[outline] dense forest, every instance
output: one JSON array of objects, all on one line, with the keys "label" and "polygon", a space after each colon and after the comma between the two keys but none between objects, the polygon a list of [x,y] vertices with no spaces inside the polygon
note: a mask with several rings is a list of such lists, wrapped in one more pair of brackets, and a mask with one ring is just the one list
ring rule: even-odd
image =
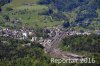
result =
[{"label": "dense forest", "polygon": [[[68,63],[66,64],[67,63],[63,64],[51,63],[50,58],[50,56],[48,54],[44,53],[43,48],[42,46],[36,43],[33,44],[32,42],[30,47],[30,45],[26,45],[30,42],[27,40],[23,40],[25,41],[10,38],[8,37],[0,37],[0,66],[73,66],[71,65],[76,66],[80,66],[85,65],[85,64],[76,64],[77,63],[69,64]],[[96,64],[86,64],[86,65],[89,65],[93,66]]]},{"label": "dense forest", "polygon": [[100,45],[100,35],[94,35],[86,36],[88,35],[82,36],[83,35],[78,36],[76,35],[74,36],[68,37],[64,39],[63,40],[62,44],[67,47],[71,50],[80,51],[85,51],[92,52],[96,52],[100,53],[100,47],[99,49]]},{"label": "dense forest", "polygon": [[0,0],[0,11],[2,11],[1,6],[3,6],[3,5],[11,2],[11,0]]},{"label": "dense forest", "polygon": [[30,42],[27,40],[23,41],[23,40],[12,39],[8,37],[0,37],[0,66],[37,66],[35,65],[41,66],[39,65],[44,66],[44,64],[46,64],[50,62],[49,60],[49,56],[45,54],[43,54],[44,52],[43,51],[43,47],[41,45],[37,44],[32,44],[31,42],[31,46],[27,45],[24,45]]},{"label": "dense forest", "polygon": [[[100,62],[100,57],[99,59],[100,55],[100,35],[96,35],[94,34],[92,35],[88,35],[90,36],[85,35],[83,36],[81,35],[77,36],[77,35],[64,38],[59,46],[63,51],[77,52],[75,53],[80,52],[78,53],[87,52],[83,54],[86,54],[87,56],[93,56],[91,57],[95,56],[93,57],[98,57],[98,58]],[[90,52],[90,55],[89,54]]]},{"label": "dense forest", "polygon": [[[40,44],[34,43],[29,42],[31,41],[25,40],[20,40],[14,39],[7,37],[0,37],[0,66],[66,66],[66,65],[70,66],[74,65],[72,66],[80,66],[84,64],[59,64],[51,63],[50,60],[50,56],[48,54],[44,53],[43,48]],[[74,51],[73,50],[78,52],[81,53],[83,51],[87,52],[87,54],[88,56],[90,52],[93,58],[94,56],[98,64],[100,60],[99,58],[100,56],[99,52],[100,54],[100,48],[99,50],[100,44],[100,36],[96,35],[92,35],[90,36],[74,36],[68,37],[64,39],[63,40],[61,45],[60,46],[63,50],[72,51],[70,50]],[[85,64],[88,65],[95,66],[95,64]],[[30,43],[31,45],[28,44]]]},{"label": "dense forest", "polygon": [[70,25],[71,27],[80,26],[84,28],[94,29],[93,26],[90,26],[95,23],[95,24],[100,22],[99,16],[99,12],[98,14],[97,10],[100,9],[100,0],[42,0],[38,3],[44,5],[48,5],[49,9],[47,12],[44,12],[48,14],[46,14],[42,13],[45,15],[49,15],[53,17],[54,19],[59,20],[64,20],[66,22],[70,22]]}]

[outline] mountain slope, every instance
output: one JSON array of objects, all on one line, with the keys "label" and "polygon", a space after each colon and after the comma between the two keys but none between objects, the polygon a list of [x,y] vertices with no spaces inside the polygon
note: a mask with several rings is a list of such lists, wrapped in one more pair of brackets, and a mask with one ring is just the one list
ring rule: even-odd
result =
[{"label": "mountain slope", "polygon": [[[82,29],[80,28],[89,29],[100,29],[100,1],[98,0],[90,0],[92,1],[88,0],[26,0],[28,1],[23,0],[17,1],[19,0],[12,0],[12,2],[3,6],[2,8],[3,10],[1,15],[0,13],[0,18],[1,26],[7,26],[14,27],[14,24],[11,22],[15,22],[13,21],[17,19],[23,24],[21,24],[17,26],[17,23],[16,26],[18,27],[22,26],[26,26],[27,24],[27,26],[38,27],[36,26],[41,27],[52,26],[59,25],[63,25],[64,22],[69,22],[70,24],[69,28],[70,27],[76,29]],[[4,23],[6,21],[4,17],[5,15],[9,15],[8,16],[10,20],[9,25]],[[10,10],[12,11],[9,11]]]},{"label": "mountain slope", "polygon": [[[18,28],[24,26],[37,28],[38,27],[42,27],[40,28],[48,26],[53,26],[57,25],[62,24],[62,22],[54,20],[51,20],[53,19],[49,16],[47,16],[40,14],[46,11],[48,11],[48,7],[46,5],[42,5],[38,4],[38,1],[40,0],[26,0],[28,1],[24,0],[19,0],[21,1],[16,0],[12,0],[12,2],[8,4],[6,4],[3,6],[2,7],[2,13],[0,13],[0,20],[1,18],[0,23],[1,23],[0,26],[7,27],[15,28],[15,25],[17,29]],[[11,21],[7,22],[6,23],[7,19],[6,21],[5,16],[9,17],[9,20]],[[18,21],[16,24],[14,23],[17,19]]]},{"label": "mountain slope", "polygon": [[[100,13],[99,15],[100,9],[100,0],[42,0],[38,3],[44,5],[49,5],[50,9],[52,9],[54,11],[53,14],[50,14],[51,16],[57,19],[58,17],[59,21],[61,19],[67,21],[65,22],[70,22],[71,27],[80,26],[84,28],[94,29],[97,28],[95,29],[99,28],[100,29],[98,26],[99,26],[100,26],[100,22],[99,24],[100,20],[100,17],[99,19]],[[97,26],[92,26],[96,24]],[[56,14],[60,14],[61,15],[56,15]]]}]

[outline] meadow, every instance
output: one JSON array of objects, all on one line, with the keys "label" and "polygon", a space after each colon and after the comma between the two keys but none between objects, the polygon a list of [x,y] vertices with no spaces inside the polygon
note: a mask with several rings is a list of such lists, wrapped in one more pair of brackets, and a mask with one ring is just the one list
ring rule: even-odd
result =
[{"label": "meadow", "polygon": [[[9,23],[7,22],[8,23],[3,25],[4,27],[9,26],[10,27],[14,27],[15,25],[19,27],[22,26],[27,26],[35,28],[40,27],[40,28],[53,26],[58,25],[63,23],[60,21],[53,20],[51,16],[43,15],[39,14],[46,10],[48,10],[48,6],[44,5],[37,4],[38,0],[29,0],[27,1],[23,0],[17,1],[19,0],[13,0],[12,2],[7,4],[2,7],[3,10],[1,14],[0,12],[0,17],[1,21],[6,22],[4,19],[4,16],[7,15],[8,16],[10,20]],[[18,23],[14,24],[13,25],[14,20],[18,20],[18,21],[22,23],[20,24],[16,24]],[[8,11],[9,10],[6,9],[13,9]]]}]

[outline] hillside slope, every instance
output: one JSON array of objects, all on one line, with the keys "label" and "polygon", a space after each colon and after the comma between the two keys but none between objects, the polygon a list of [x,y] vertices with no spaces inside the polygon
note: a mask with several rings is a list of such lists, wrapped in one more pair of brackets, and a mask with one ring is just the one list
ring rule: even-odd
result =
[{"label": "hillside slope", "polygon": [[[0,24],[1,22],[0,26],[7,27],[16,28],[14,27],[18,28],[24,26],[37,28],[38,27],[42,27],[40,28],[48,26],[53,26],[58,25],[63,23],[59,21],[57,21],[52,19],[51,16],[42,15],[41,13],[46,12],[44,11],[48,11],[48,7],[45,5],[38,4],[39,0],[26,0],[28,1],[24,0],[19,0],[21,1],[15,0],[11,0],[13,1],[9,3],[4,5],[3,7],[2,5],[2,12],[0,14]],[[7,16],[8,19],[6,19]],[[15,22],[18,21],[17,23]]]},{"label": "hillside slope", "polygon": [[79,26],[84,28],[95,29],[100,29],[99,26],[100,28],[100,13],[99,15],[100,11],[100,0],[42,0],[38,3],[44,5],[49,5],[50,8],[48,8],[53,10],[53,13],[52,14],[48,14],[50,15],[58,20],[65,20],[65,22],[70,22],[70,26],[73,27]]},{"label": "hillside slope", "polygon": [[[1,18],[0,22],[1,26],[5,26],[4,27],[8,26],[14,28],[15,26],[17,27],[24,26],[39,27],[43,27],[59,25],[63,25],[63,23],[67,23],[68,21],[70,24],[69,28],[70,27],[76,29],[82,29],[80,28],[89,29],[100,29],[100,1],[98,0],[90,0],[92,1],[88,0],[26,0],[28,1],[24,0],[19,0],[21,1],[16,0],[12,0],[12,2],[3,6],[2,9],[2,13],[0,15],[0,20]],[[9,23],[4,23],[8,20],[4,18],[7,17],[9,18]],[[19,21],[16,24],[14,23],[17,19]],[[20,25],[19,23],[20,21]]]}]

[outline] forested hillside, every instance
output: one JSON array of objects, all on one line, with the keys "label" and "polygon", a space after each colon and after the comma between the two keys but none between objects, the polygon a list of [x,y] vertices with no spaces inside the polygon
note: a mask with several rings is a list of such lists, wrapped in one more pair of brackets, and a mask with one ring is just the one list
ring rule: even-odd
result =
[{"label": "forested hillside", "polygon": [[100,63],[100,57],[99,59],[100,55],[100,35],[97,35],[93,34],[88,36],[86,35],[82,36],[84,35],[77,35],[64,38],[59,46],[61,49],[61,50],[71,52],[82,54],[82,55],[90,57],[94,57],[96,60],[96,62]]},{"label": "forested hillside", "polygon": [[11,0],[0,0],[0,12],[1,10],[1,6],[3,6],[3,5],[11,2]]},{"label": "forested hillside", "polygon": [[49,7],[49,14],[47,12],[47,15],[50,15],[55,19],[58,20],[64,20],[66,22],[70,22],[70,25],[71,27],[80,26],[84,28],[87,28],[92,29],[99,28],[100,30],[99,25],[100,27],[100,13],[99,15],[100,9],[100,0],[42,0],[38,3],[44,5],[48,5]]}]

